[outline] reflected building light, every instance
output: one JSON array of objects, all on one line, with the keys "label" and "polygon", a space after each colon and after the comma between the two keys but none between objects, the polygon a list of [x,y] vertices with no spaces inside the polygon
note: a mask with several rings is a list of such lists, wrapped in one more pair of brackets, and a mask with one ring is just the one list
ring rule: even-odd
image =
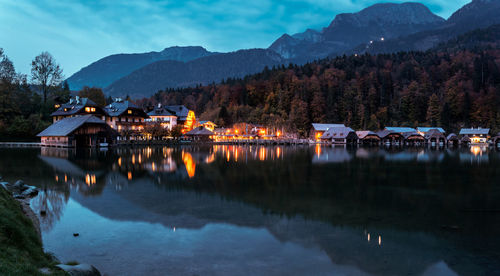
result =
[{"label": "reflected building light", "polygon": [[96,184],[96,177],[93,173],[93,175],[91,175],[91,184]]},{"label": "reflected building light", "polygon": [[121,168],[122,163],[122,159],[120,156],[118,159],[118,164]]},{"label": "reflected building light", "polygon": [[381,237],[379,234],[378,239],[378,244],[380,247],[381,243]]},{"label": "reflected building light", "polygon": [[279,159],[281,155],[281,147],[277,147],[276,149],[276,153],[277,159]]},{"label": "reflected building light", "polygon": [[132,164],[135,164],[135,155],[136,154],[132,155]]},{"label": "reflected building light", "polygon": [[316,153],[318,157],[320,157],[322,149],[321,150],[321,145],[320,144],[316,144]]},{"label": "reflected building light", "polygon": [[59,180],[59,178],[57,174],[55,176],[55,181],[58,182]]},{"label": "reflected building light", "polygon": [[367,241],[370,242],[370,233],[368,233],[367,236]]},{"label": "reflected building light", "polygon": [[68,178],[66,174],[64,176],[64,181],[67,182],[68,180]]},{"label": "reflected building light", "polygon": [[266,158],[266,151],[264,147],[261,147],[259,150],[259,159],[260,161],[264,161]]},{"label": "reflected building light", "polygon": [[238,162],[238,150],[235,150],[234,156],[235,162]]},{"label": "reflected building light", "polygon": [[128,180],[132,180],[132,172],[129,171],[127,174],[127,176]]},{"label": "reflected building light", "polygon": [[86,174],[85,178],[85,182],[87,185],[88,186],[92,185],[91,184],[91,179],[89,174]]},{"label": "reflected building light", "polygon": [[175,232],[176,231],[176,227],[173,227],[173,231]]},{"label": "reflected building light", "polygon": [[156,166],[154,162],[152,162],[152,171],[155,172],[156,170]]},{"label": "reflected building light", "polygon": [[183,152],[182,155],[182,159],[185,165],[188,176],[190,178],[194,177],[195,173],[196,165],[191,154],[187,152]]},{"label": "reflected building light", "polygon": [[141,164],[142,164],[142,156],[140,153],[138,156],[138,163]]},{"label": "reflected building light", "polygon": [[230,153],[228,150],[226,155],[227,157],[227,162],[231,161],[230,160]]}]

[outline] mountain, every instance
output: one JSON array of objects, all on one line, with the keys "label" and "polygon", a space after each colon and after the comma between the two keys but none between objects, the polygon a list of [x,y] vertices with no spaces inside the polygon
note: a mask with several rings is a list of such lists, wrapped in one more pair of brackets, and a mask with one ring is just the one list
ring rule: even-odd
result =
[{"label": "mountain", "polygon": [[207,84],[213,82],[218,82],[223,79],[230,78],[244,77],[246,75],[259,72],[267,66],[279,65],[287,62],[280,55],[270,50],[260,49],[251,49],[247,50],[240,50],[235,52],[215,54],[186,62],[168,60],[155,62],[145,66],[116,81],[104,89],[105,94],[112,96],[120,96],[129,95],[137,98],[151,96],[159,90],[168,88],[194,86],[200,84]]},{"label": "mountain", "polygon": [[199,46],[194,46],[182,47],[177,46],[167,48],[159,52],[155,52],[128,54],[116,54],[105,57],[85,67],[67,79],[69,85],[71,90],[79,90],[84,86],[94,86],[103,88],[109,85],[113,82],[121,78],[146,65],[154,62],[163,60],[188,61],[198,58],[215,54]]},{"label": "mountain", "polygon": [[324,57],[332,53],[341,53],[354,47],[362,43],[384,39],[389,39],[407,35],[435,28],[444,23],[444,19],[434,14],[424,5],[417,3],[404,3],[400,4],[388,3],[376,4],[364,9],[357,13],[345,13],[337,15],[330,25],[320,32],[312,30],[290,36],[286,34],[281,37],[272,44],[269,48],[286,58],[292,59],[298,63]]},{"label": "mountain", "polygon": [[440,26],[434,29],[424,31],[403,37],[381,41],[374,42],[373,44],[363,44],[359,45],[352,51],[346,53],[359,53],[363,52],[376,53],[388,53],[402,51],[409,51],[418,50],[423,51],[432,48],[457,36],[478,28],[485,28],[495,24],[500,24],[500,0],[474,0],[452,14],[449,19]]}]

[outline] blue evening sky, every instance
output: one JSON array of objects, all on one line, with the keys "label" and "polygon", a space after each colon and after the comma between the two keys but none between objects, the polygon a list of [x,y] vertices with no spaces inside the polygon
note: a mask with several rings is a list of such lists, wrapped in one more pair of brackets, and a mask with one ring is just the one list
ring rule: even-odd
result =
[{"label": "blue evening sky", "polygon": [[[372,4],[387,1],[373,0],[188,0],[137,0],[131,1],[105,0],[101,1],[67,0],[0,0],[0,46],[14,63],[17,71],[29,74],[31,60],[42,51],[48,51],[53,55],[63,68],[65,76],[68,77],[82,67],[110,54],[139,52],[158,51],[170,46],[200,45],[211,51],[232,51],[244,48],[265,48],[284,33],[292,34],[309,28],[320,29],[328,25],[337,13],[356,12]],[[426,5],[435,13],[445,18],[471,0],[425,0],[421,2]]]}]

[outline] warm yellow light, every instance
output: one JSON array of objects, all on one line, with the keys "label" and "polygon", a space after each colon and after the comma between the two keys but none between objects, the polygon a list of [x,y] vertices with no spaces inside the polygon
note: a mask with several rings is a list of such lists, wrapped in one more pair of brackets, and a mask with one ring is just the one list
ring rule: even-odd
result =
[{"label": "warm yellow light", "polygon": [[277,135],[279,138],[281,134],[280,130],[279,132],[278,130],[276,135]]},{"label": "warm yellow light", "polygon": [[54,107],[55,108],[57,109],[61,106],[59,104],[55,104]]},{"label": "warm yellow light", "polygon": [[91,112],[91,111],[90,107],[85,107],[85,112]]},{"label": "warm yellow light", "polygon": [[130,172],[128,172],[127,175],[128,180],[132,180],[132,173]]},{"label": "warm yellow light", "polygon": [[238,134],[239,132],[239,130],[237,128],[235,131],[235,134]]},{"label": "warm yellow light", "polygon": [[64,181],[67,182],[68,180],[68,178],[66,174],[64,176]]},{"label": "warm yellow light", "polygon": [[135,164],[135,155],[132,155],[132,164]]},{"label": "warm yellow light", "polygon": [[194,177],[196,165],[193,159],[191,154],[187,152],[182,152],[182,159],[185,165],[188,176],[190,178]]},{"label": "warm yellow light", "polygon": [[264,135],[266,134],[265,130],[261,130],[260,129],[259,134]]},{"label": "warm yellow light", "polygon": [[156,166],[154,162],[152,162],[152,171],[155,172],[156,170]]},{"label": "warm yellow light", "polygon": [[121,168],[122,163],[122,159],[120,156],[118,160],[118,164]]},{"label": "warm yellow light", "polygon": [[128,110],[127,112],[128,114],[132,114],[132,110]]},{"label": "warm yellow light", "polygon": [[85,182],[89,187],[91,183],[90,175],[88,174],[86,174],[85,178]]},{"label": "warm yellow light", "polygon": [[89,110],[91,110],[91,112],[95,112],[97,110],[93,107]]},{"label": "warm yellow light", "polygon": [[59,179],[58,175],[55,175],[55,180],[57,183]]}]

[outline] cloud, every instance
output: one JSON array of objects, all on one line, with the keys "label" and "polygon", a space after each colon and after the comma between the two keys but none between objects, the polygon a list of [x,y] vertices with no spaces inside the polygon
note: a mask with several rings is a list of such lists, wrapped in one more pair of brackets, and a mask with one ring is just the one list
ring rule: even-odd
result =
[{"label": "cloud", "polygon": [[[31,60],[42,51],[50,51],[63,67],[67,76],[98,59],[111,54],[127,52],[140,52],[157,51],[170,46],[201,45],[212,51],[232,51],[243,48],[267,47],[282,34],[301,32],[308,28],[320,29],[328,25],[336,14],[343,12],[355,12],[380,1],[364,0],[255,0],[251,1],[223,0],[194,0],[178,1],[174,0],[100,1],[90,1],[78,0],[66,1],[48,0],[16,1],[0,0],[0,45],[14,62],[18,71],[29,73]],[[468,1],[427,0],[425,3],[436,13],[445,17]]]}]

